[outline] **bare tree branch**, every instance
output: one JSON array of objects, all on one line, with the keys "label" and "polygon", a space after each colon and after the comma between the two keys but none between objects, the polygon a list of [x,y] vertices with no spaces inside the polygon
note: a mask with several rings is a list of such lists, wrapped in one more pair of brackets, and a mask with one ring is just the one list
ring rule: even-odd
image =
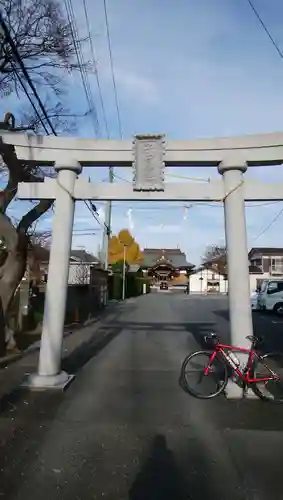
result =
[{"label": "bare tree branch", "polygon": [[[44,107],[50,121],[51,121],[52,125],[58,134],[70,134],[76,131],[78,127],[78,120],[86,118],[89,112],[78,114],[71,113],[61,102],[57,102],[55,105],[47,99],[44,103]],[[21,110],[21,126],[27,126],[32,129],[36,133],[40,133],[42,130],[42,122],[46,124],[46,120],[42,113],[36,114],[31,106],[28,106]]]},{"label": "bare tree branch", "polygon": [[[52,124],[57,133],[69,133],[75,130],[79,118],[64,107],[63,98],[68,87],[63,80],[70,71],[88,69],[88,63],[81,65],[77,62],[77,51],[83,40],[74,43],[72,26],[63,13],[60,0],[1,0],[1,11],[18,53],[36,89],[42,88],[45,102],[45,108]],[[30,234],[34,224],[53,204],[53,200],[43,200],[34,206],[17,221],[7,216],[6,212],[17,193],[19,182],[43,181],[46,175],[54,176],[54,169],[40,167],[35,164],[23,162],[17,158],[15,148],[10,145],[5,145],[0,137],[0,172],[7,172],[7,185],[0,194],[0,354],[3,354],[8,341],[5,334],[9,308],[15,292],[25,272],[29,245],[36,236]],[[37,112],[37,107],[31,105],[32,110],[24,108],[22,96],[26,93],[21,83],[25,81],[22,69],[16,65],[14,55],[8,41],[0,32],[0,97],[6,97],[15,92],[20,99],[22,124],[38,132],[46,123],[46,118]],[[0,123],[0,129],[13,129],[16,121],[12,118]],[[46,235],[46,245],[50,240]]]},{"label": "bare tree branch", "polygon": [[3,213],[0,212],[0,229],[1,247],[7,250],[7,252],[13,252],[17,246],[18,240],[17,234],[15,229],[11,221],[7,215]]},{"label": "bare tree branch", "polygon": [[2,157],[4,164],[7,166],[9,175],[7,184],[4,190],[0,194],[0,211],[5,212],[8,206],[16,195],[19,181],[20,179],[20,171],[18,159],[17,159],[14,147],[3,143],[2,138],[0,138],[0,153]]},{"label": "bare tree branch", "polygon": [[0,154],[8,172],[8,181],[6,186],[0,193],[0,211],[5,212],[11,202],[16,197],[19,182],[39,182],[44,180],[44,176],[49,175],[49,176],[53,175],[53,170],[49,171],[47,168],[47,171],[35,169],[31,166],[19,161],[16,155],[14,146],[5,144],[0,136]]},{"label": "bare tree branch", "polygon": [[49,249],[50,247],[52,232],[51,230],[43,231],[38,231],[35,226],[33,233],[29,235],[30,244],[33,246],[40,246],[40,247]]},{"label": "bare tree branch", "polygon": [[202,260],[204,265],[213,265],[217,267],[218,271],[219,272],[225,274],[227,273],[227,251],[225,246],[211,245],[206,248],[205,253]]},{"label": "bare tree branch", "polygon": [[[88,39],[77,41],[74,45],[72,34],[72,27],[63,14],[59,0],[1,0],[1,6],[4,16],[12,35],[17,49],[22,60],[28,69],[32,79],[42,85],[47,85],[56,92],[62,79],[62,70],[69,71],[80,69],[76,57],[78,47]],[[12,53],[9,44],[5,44],[0,59],[0,91],[7,95],[18,88],[18,80],[14,70]],[[19,75],[22,76],[20,68]],[[84,65],[88,68],[89,64]]]},{"label": "bare tree branch", "polygon": [[17,227],[17,232],[20,233],[26,233],[32,224],[51,207],[53,203],[53,200],[42,200],[26,214],[23,216]]}]

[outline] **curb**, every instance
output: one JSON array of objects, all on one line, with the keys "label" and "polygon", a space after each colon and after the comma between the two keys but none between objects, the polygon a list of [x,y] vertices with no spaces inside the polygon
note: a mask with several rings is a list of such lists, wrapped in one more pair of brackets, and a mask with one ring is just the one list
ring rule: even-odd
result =
[{"label": "curb", "polygon": [[14,362],[15,362],[22,358],[25,351],[17,353],[11,354],[0,358],[0,368],[4,368],[7,366],[8,366]]},{"label": "curb", "polygon": [[[115,306],[120,303],[119,301],[115,302],[110,301],[108,307],[106,306],[101,313],[97,316],[86,320],[82,323],[72,323],[68,325],[65,325],[65,331],[64,329],[63,339],[64,339],[75,333],[80,331],[87,327],[91,326],[93,324],[98,324],[106,320],[110,316],[112,315],[111,309]],[[40,347],[40,340],[37,340],[28,346],[27,348],[20,352],[8,354],[5,356],[0,358],[0,369],[4,368],[8,366],[30,354],[34,352],[39,351]]]},{"label": "curb", "polygon": [[[92,325],[96,325],[98,326],[105,321],[107,322],[108,320],[112,321],[117,313],[121,312],[121,309],[124,305],[136,303],[135,302],[136,297],[130,298],[123,300],[125,301],[113,300],[109,301],[107,306],[100,311],[96,317],[90,318],[86,320],[82,323],[72,323],[68,325],[65,325],[65,329],[63,337],[63,340],[67,338],[71,335],[83,330],[83,329],[91,326]],[[7,356],[0,358],[0,370],[5,368],[16,362],[37,351],[39,351],[40,347],[40,340],[39,340],[27,346],[27,348],[20,352],[8,354]]]}]

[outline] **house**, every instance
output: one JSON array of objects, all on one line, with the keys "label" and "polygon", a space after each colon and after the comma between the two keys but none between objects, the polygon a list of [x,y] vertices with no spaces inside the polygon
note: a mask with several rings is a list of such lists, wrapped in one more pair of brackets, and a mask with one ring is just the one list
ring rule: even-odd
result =
[{"label": "house", "polygon": [[71,250],[70,258],[69,271],[68,285],[79,284],[88,284],[91,282],[92,270],[93,268],[100,269],[102,268],[101,262],[93,255],[83,250],[77,249],[79,250]]},{"label": "house", "polygon": [[283,247],[255,247],[250,250],[248,257],[250,265],[249,267],[250,279],[250,286],[251,292],[255,291],[261,283],[263,279],[283,279]]},{"label": "house", "polygon": [[217,263],[215,264],[205,264],[196,269],[192,271],[189,277],[189,294],[202,294],[215,293],[226,294],[228,291],[228,283],[226,274],[219,271]]},{"label": "house", "polygon": [[[279,247],[255,247],[250,250],[248,255],[249,261],[250,291],[254,292],[261,283],[263,279],[282,278],[283,280],[283,248]],[[221,256],[217,256],[204,264],[203,267],[209,268],[210,267],[215,267],[220,274],[224,276],[227,274],[226,257],[226,253]],[[192,278],[192,284],[194,279],[196,280],[196,278]],[[197,287],[195,283],[193,287]],[[204,290],[204,286],[203,284],[202,290]]]},{"label": "house", "polygon": [[[69,285],[84,284],[89,284],[91,280],[92,270],[93,268],[98,269],[102,268],[101,262],[94,256],[84,250],[77,249],[79,250],[71,250],[69,266],[69,274],[68,283]],[[47,281],[49,260],[49,249],[41,247],[38,245],[33,245],[28,254],[28,263],[25,278],[34,283],[46,283]]]}]

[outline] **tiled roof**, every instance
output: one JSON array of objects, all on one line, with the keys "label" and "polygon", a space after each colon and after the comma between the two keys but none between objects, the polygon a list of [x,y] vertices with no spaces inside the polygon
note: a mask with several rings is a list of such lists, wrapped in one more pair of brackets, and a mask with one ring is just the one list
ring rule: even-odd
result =
[{"label": "tiled roof", "polygon": [[170,264],[176,268],[189,267],[191,268],[195,266],[187,261],[186,256],[180,249],[156,249],[146,248],[143,252],[144,259],[141,267],[146,267],[150,268],[155,266],[158,262],[162,263],[162,262]]},{"label": "tiled roof", "polygon": [[195,274],[199,272],[204,271],[206,270],[211,271],[217,275],[219,275],[226,276],[227,274],[228,273],[224,272],[223,271],[216,268],[209,264],[205,264],[197,268],[192,270],[192,274]]},{"label": "tiled roof", "polygon": [[[194,270],[193,269],[192,274],[195,274],[203,270],[208,270],[213,272],[217,275],[220,275],[227,276],[227,273],[222,270],[219,270],[210,265],[206,265],[206,264]],[[263,272],[261,268],[257,266],[251,265],[249,267],[249,274],[263,274]]]},{"label": "tiled roof", "polygon": [[85,263],[89,262],[90,263],[94,263],[100,261],[93,255],[88,253],[84,250],[77,249],[79,250],[71,250],[71,252],[70,257],[76,259],[80,260],[81,262],[85,262]]},{"label": "tiled roof", "polygon": [[267,256],[283,256],[283,248],[281,247],[255,247],[251,249],[249,253],[249,257],[253,255],[251,254],[259,254]]}]

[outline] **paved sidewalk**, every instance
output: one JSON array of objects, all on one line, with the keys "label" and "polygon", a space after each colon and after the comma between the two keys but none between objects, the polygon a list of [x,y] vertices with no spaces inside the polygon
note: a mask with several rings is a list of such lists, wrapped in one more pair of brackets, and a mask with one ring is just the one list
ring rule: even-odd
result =
[{"label": "paved sidewalk", "polygon": [[[75,358],[80,356],[79,350],[85,347],[86,344],[92,342],[92,348],[96,347],[99,348],[100,343],[107,342],[107,338],[110,332],[101,331],[102,326],[118,318],[123,311],[127,302],[126,300],[125,303],[117,302],[110,303],[99,316],[81,327],[65,330],[63,344],[63,361],[62,359],[63,368],[74,373],[76,367]],[[0,411],[12,392],[18,388],[23,380],[26,374],[36,372],[38,363],[38,358],[40,347],[40,340],[31,345],[24,353],[12,355],[7,365],[0,368]]]}]

